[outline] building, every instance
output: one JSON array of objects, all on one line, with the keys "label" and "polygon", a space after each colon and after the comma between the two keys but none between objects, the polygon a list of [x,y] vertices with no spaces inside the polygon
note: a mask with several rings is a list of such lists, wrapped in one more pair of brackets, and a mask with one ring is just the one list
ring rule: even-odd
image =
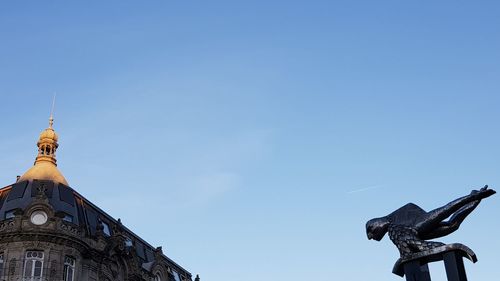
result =
[{"label": "building", "polygon": [[56,151],[58,147],[58,136],[53,128],[53,117],[49,121],[49,127],[42,132],[37,143],[38,153],[34,165],[13,184],[0,189],[0,280],[12,281],[19,280],[40,281],[44,280],[55,281],[146,281],[192,281],[191,274],[162,253],[161,247],[153,247],[124,226],[119,219],[115,220],[72,188],[57,167],[56,158]]}]

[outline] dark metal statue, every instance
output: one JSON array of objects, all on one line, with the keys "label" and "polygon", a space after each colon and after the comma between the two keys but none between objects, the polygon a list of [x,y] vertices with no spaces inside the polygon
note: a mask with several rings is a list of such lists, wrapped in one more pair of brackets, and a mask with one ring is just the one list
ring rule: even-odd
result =
[{"label": "dark metal statue", "polygon": [[[407,260],[419,253],[428,251],[446,245],[439,242],[425,241],[427,240],[445,236],[457,230],[466,217],[478,206],[481,200],[497,193],[486,186],[478,190],[474,190],[468,195],[457,199],[440,208],[427,212],[418,206],[412,203],[406,205],[386,216],[379,218],[375,218],[367,222],[366,227],[366,232],[369,239],[374,239],[380,241],[387,232],[391,240],[399,250],[402,260]],[[449,216],[449,220],[445,221]]]}]

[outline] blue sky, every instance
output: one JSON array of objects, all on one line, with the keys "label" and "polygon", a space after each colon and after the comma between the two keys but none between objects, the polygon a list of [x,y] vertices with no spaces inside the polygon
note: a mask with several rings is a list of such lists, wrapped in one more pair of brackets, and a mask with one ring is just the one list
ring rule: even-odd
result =
[{"label": "blue sky", "polygon": [[[387,214],[409,201],[430,210],[486,184],[499,189],[500,56],[500,2],[491,1],[170,1],[1,1],[0,6],[0,92],[2,102],[0,182],[7,186],[34,163],[38,133],[46,127],[52,96],[57,91],[55,127],[60,136],[58,164],[71,186],[154,245],[162,245],[165,253],[205,281],[296,280],[401,280],[390,271],[399,254],[387,238],[378,243],[366,239],[363,226],[368,219]],[[497,254],[500,250],[499,195],[484,202],[464,223],[459,231],[441,241],[465,243],[478,253],[479,263],[466,265],[470,280],[487,280],[500,275]],[[440,265],[432,265],[437,280],[445,280]]]}]

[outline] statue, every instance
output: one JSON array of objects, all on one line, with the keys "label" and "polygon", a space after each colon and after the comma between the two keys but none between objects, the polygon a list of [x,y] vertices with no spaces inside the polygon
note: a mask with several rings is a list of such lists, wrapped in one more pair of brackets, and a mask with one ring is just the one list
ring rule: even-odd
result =
[{"label": "statue", "polygon": [[[439,242],[424,241],[426,240],[445,236],[457,230],[466,217],[478,206],[481,200],[497,193],[486,186],[478,190],[474,190],[468,195],[455,200],[442,207],[436,209],[426,213],[422,208],[412,203],[406,205],[386,216],[379,218],[375,218],[367,222],[366,229],[368,239],[372,239],[380,241],[387,232],[391,240],[398,248],[402,258],[412,254],[445,245]],[[447,217],[451,217],[448,221],[444,221]]]},{"label": "statue", "polygon": [[[388,233],[389,237],[399,250],[401,258],[398,261],[393,272],[399,275],[403,276],[400,267],[409,261],[417,259],[428,258],[428,262],[436,259],[427,257],[443,252],[457,250],[457,249],[465,253],[463,255],[474,261],[476,256],[470,249],[463,245],[459,244],[446,245],[440,242],[427,241],[427,240],[445,236],[457,230],[466,217],[478,206],[481,200],[497,193],[486,185],[479,190],[474,190],[468,195],[457,199],[440,208],[427,212],[418,206],[412,203],[406,205],[386,216],[369,220],[366,224],[366,232],[368,239],[373,239],[379,241]],[[449,220],[445,221],[449,216]]]}]

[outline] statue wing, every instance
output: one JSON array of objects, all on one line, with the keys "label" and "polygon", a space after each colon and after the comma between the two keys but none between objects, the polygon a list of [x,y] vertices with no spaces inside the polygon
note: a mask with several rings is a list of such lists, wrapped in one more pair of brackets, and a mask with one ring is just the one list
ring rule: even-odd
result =
[{"label": "statue wing", "polygon": [[398,209],[389,215],[393,224],[401,225],[414,226],[419,219],[426,214],[427,214],[427,212],[417,205],[413,203],[409,203]]}]

